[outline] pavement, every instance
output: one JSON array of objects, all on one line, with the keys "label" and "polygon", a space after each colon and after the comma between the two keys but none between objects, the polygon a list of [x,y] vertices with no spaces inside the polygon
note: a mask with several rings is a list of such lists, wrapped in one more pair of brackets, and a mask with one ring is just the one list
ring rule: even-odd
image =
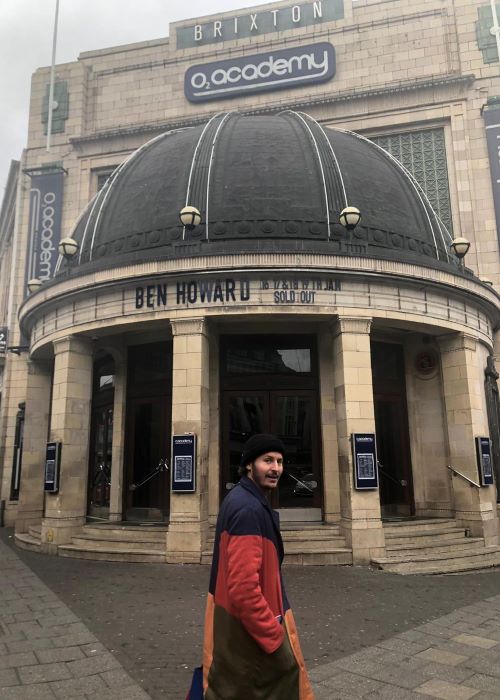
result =
[{"label": "pavement", "polygon": [[[152,564],[122,564],[66,559],[17,550],[10,530],[0,528],[0,700],[92,699],[97,700],[184,700],[193,666],[200,662],[203,614],[209,572],[208,567]],[[456,700],[500,698],[500,569],[452,576],[401,576],[359,567],[289,567],[284,572],[288,595],[294,607],[304,653],[317,700],[442,698]]]}]

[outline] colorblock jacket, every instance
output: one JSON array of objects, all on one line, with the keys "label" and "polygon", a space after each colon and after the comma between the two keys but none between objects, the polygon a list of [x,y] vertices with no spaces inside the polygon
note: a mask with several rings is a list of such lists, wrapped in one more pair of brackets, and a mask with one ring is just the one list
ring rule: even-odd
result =
[{"label": "colorblock jacket", "polygon": [[292,613],[286,597],[281,574],[281,565],[284,554],[278,514],[272,510],[260,488],[250,479],[244,476],[223,501],[217,524],[209,591],[206,610],[203,667],[205,700],[313,700],[313,694],[308,679]]}]

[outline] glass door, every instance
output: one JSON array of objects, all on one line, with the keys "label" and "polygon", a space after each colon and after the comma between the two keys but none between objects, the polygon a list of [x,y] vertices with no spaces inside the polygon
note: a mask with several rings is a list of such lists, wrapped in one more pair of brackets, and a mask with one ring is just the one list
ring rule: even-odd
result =
[{"label": "glass door", "polygon": [[274,506],[278,508],[311,507],[321,507],[321,471],[319,463],[318,436],[313,441],[313,431],[317,431],[316,396],[314,392],[306,391],[297,392],[289,391],[275,391],[270,394],[271,418],[270,422],[271,432],[279,436],[286,448],[285,470],[279,484],[278,503]]},{"label": "glass door", "polygon": [[238,469],[244,444],[251,435],[261,432],[277,434],[285,445],[286,452],[284,473],[280,480],[278,488],[272,495],[272,507],[277,508],[305,508],[321,506],[320,468],[318,450],[318,439],[313,440],[313,433],[317,428],[317,419],[315,410],[316,400],[315,393],[310,391],[285,391],[260,392],[244,391],[225,392],[223,416],[223,461],[221,497],[239,480]]},{"label": "glass door", "polygon": [[126,496],[126,519],[133,521],[148,521],[161,522],[169,519],[170,485],[168,463],[170,432],[170,421],[165,400],[162,396],[147,399],[135,399],[130,402],[129,411],[128,440],[128,484]]}]

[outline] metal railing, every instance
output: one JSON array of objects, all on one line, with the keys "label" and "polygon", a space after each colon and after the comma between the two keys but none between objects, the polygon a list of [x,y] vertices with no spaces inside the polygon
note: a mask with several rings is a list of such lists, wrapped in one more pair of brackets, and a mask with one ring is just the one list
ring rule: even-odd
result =
[{"label": "metal railing", "polygon": [[449,470],[451,474],[451,479],[454,476],[458,477],[462,479],[469,484],[470,488],[471,487],[481,488],[480,484],[474,481],[462,473],[457,470],[453,467],[449,465],[447,465],[447,469]]},{"label": "metal railing", "polygon": [[405,480],[399,480],[387,472],[385,470],[382,464],[378,461],[377,463],[378,467],[378,470],[382,475],[383,476],[397,485],[401,487],[406,487],[407,485],[407,481]]},{"label": "metal railing", "polygon": [[129,491],[134,491],[138,489],[143,486],[161,473],[169,470],[169,466],[166,459],[160,459],[158,465],[145,476],[141,481],[134,483],[129,486]]}]

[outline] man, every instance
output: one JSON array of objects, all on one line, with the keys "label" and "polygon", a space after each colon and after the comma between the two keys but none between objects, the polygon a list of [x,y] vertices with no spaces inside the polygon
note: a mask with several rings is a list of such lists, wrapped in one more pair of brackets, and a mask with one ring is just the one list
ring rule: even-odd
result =
[{"label": "man", "polygon": [[222,504],[217,523],[212,567],[206,613],[203,667],[205,700],[313,700],[292,614],[286,596],[281,576],[281,564],[284,556],[278,513],[271,509],[267,497],[277,486],[283,471],[284,445],[276,436],[259,433],[250,438],[244,446],[240,469],[241,480],[229,493]]}]

